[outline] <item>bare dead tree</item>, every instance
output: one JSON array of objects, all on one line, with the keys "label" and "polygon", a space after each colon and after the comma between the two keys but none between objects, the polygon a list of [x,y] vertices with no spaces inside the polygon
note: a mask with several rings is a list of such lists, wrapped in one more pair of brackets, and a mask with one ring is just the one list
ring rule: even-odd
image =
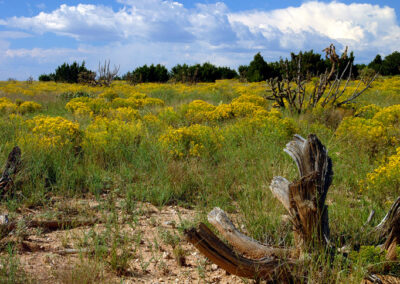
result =
[{"label": "bare dead tree", "polygon": [[116,77],[119,71],[120,67],[119,65],[118,67],[114,65],[114,68],[111,72],[110,65],[110,60],[105,60],[104,64],[101,64],[99,61],[98,74],[98,81],[101,85],[110,86],[113,81]]},{"label": "bare dead tree", "polygon": [[[324,146],[315,135],[310,134],[307,140],[296,134],[293,140],[286,145],[285,152],[289,154],[296,164],[300,175],[299,179],[291,182],[284,178],[279,176],[273,178],[270,187],[271,192],[282,204],[287,211],[291,222],[294,236],[295,246],[290,248],[269,246],[261,243],[241,233],[233,224],[225,213],[220,208],[215,208],[208,215],[208,220],[228,242],[231,246],[227,245],[214,234],[205,224],[201,223],[196,227],[186,230],[185,234],[188,241],[194,245],[200,252],[220,267],[232,274],[248,278],[286,283],[296,283],[304,280],[306,275],[299,275],[299,271],[304,271],[304,254],[309,252],[328,251],[332,253],[336,251],[330,240],[328,208],[325,202],[330,184],[333,176],[332,163]],[[395,247],[399,243],[400,219],[400,197],[377,228],[386,239],[384,247],[388,249],[387,258],[391,260],[395,259],[392,255]],[[369,275],[364,282],[372,281],[379,281],[373,283],[392,283],[393,278],[379,275]]]},{"label": "bare dead tree", "polygon": [[[295,59],[297,67],[295,76],[289,76],[288,61],[285,62],[285,75],[283,79],[276,78],[267,80],[268,89],[266,90],[268,94],[266,98],[270,100],[274,100],[281,108],[288,108],[292,111],[299,113],[315,108],[319,103],[323,107],[329,106],[338,107],[352,102],[369,88],[378,75],[377,73],[371,78],[366,78],[361,80],[352,94],[346,98],[343,98],[344,95],[352,76],[352,70],[353,62],[349,61],[341,73],[339,73],[338,68],[340,60],[347,59],[347,46],[340,58],[336,53],[335,46],[332,44],[323,50],[326,54],[326,58],[331,62],[331,69],[320,75],[318,79],[315,83],[311,91],[306,89],[306,81],[301,71],[302,60],[301,55]],[[342,83],[347,72],[348,73],[346,81],[344,85]],[[360,90],[361,82],[364,82],[363,86]]]}]

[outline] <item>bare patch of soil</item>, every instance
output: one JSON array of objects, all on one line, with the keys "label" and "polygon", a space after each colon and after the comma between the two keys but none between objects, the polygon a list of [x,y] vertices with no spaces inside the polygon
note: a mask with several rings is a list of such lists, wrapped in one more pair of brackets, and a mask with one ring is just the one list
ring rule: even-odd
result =
[{"label": "bare patch of soil", "polygon": [[[22,209],[17,213],[10,214],[10,220],[25,220],[19,222],[17,228],[1,239],[2,252],[0,257],[7,258],[7,253],[5,247],[11,244],[17,249],[14,257],[18,259],[20,269],[24,271],[28,280],[40,283],[225,283],[242,283],[246,280],[227,274],[198,253],[196,249],[182,237],[182,226],[193,222],[196,217],[195,211],[175,206],[166,206],[159,208],[147,203],[135,203],[134,208],[128,213],[123,199],[110,201],[105,198],[105,202],[88,199],[72,200],[56,199],[51,206],[38,210]],[[66,218],[88,219],[95,218],[99,221],[89,226],[81,226],[51,230],[44,228],[27,226],[28,220],[62,220]],[[1,208],[4,215],[5,209]]]}]

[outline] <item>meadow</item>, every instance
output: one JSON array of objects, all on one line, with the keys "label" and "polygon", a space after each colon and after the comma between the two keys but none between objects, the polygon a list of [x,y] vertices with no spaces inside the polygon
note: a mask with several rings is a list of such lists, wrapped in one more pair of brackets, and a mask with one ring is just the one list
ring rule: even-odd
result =
[{"label": "meadow", "polygon": [[[22,150],[22,166],[14,180],[14,192],[4,195],[0,208],[12,218],[17,218],[29,211],[41,212],[43,218],[53,218],[59,216],[54,206],[55,200],[92,199],[103,204],[94,215],[107,211],[105,218],[111,230],[84,237],[86,247],[93,246],[93,253],[83,255],[80,261],[94,269],[105,270],[119,279],[141,280],[141,273],[133,273],[131,262],[140,258],[136,249],[132,252],[132,242],[140,246],[140,242],[126,232],[121,237],[120,222],[121,214],[132,221],[141,216],[140,204],[151,204],[160,210],[169,205],[193,212],[191,218],[183,219],[170,230],[158,233],[160,239],[173,248],[173,259],[186,255],[181,246],[183,229],[201,221],[206,222],[206,215],[215,205],[235,216],[235,220],[247,234],[260,241],[273,245],[293,245],[290,224],[281,221],[286,211],[268,190],[272,177],[280,175],[292,180],[299,176],[295,166],[283,149],[295,133],[306,137],[311,133],[316,134],[328,150],[333,162],[334,179],[327,198],[332,238],[338,244],[350,243],[361,248],[346,258],[340,256],[332,260],[321,256],[311,256],[308,280],[315,283],[359,283],[367,273],[388,271],[384,255],[374,247],[379,241],[371,237],[371,230],[382,218],[400,193],[400,76],[378,78],[367,91],[352,104],[342,108],[316,107],[311,111],[299,114],[278,108],[272,101],[266,99],[266,82],[246,83],[235,80],[221,80],[214,83],[182,84],[161,84],[151,83],[131,85],[123,81],[115,81],[109,88],[49,82],[0,82],[0,161],[5,161],[12,148],[17,144]],[[22,233],[15,241],[2,242],[2,265],[0,271],[0,280],[11,279],[23,282],[32,277],[18,272],[19,258],[18,242],[25,240]],[[196,267],[199,281],[208,281],[207,272]],[[376,212],[374,219],[361,230],[372,209]],[[349,95],[359,82],[352,81],[343,96]],[[400,264],[391,264],[390,273],[400,274]],[[58,281],[67,282],[73,278],[52,274]],[[148,271],[148,266],[142,265],[137,270]],[[88,283],[106,279],[86,279]],[[320,265],[330,267],[321,272]],[[84,277],[83,273],[75,272],[75,276]],[[111,248],[111,253],[100,248]],[[65,207],[62,214],[69,214]]]}]

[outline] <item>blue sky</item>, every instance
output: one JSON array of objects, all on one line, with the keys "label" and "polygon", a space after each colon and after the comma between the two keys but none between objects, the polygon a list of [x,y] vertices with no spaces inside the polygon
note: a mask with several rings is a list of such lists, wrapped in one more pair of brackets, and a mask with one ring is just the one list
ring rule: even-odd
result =
[{"label": "blue sky", "polygon": [[92,1],[78,0],[58,1],[40,0],[36,1],[14,0],[0,0],[0,81],[11,77],[23,80],[29,77],[51,72],[61,63],[85,60],[89,68],[96,70],[99,62],[110,58],[112,64],[120,65],[120,73],[124,73],[144,64],[161,63],[170,68],[178,63],[200,63],[208,61],[217,65],[229,66],[235,68],[242,64],[248,64],[256,52],[260,52],[268,62],[289,56],[291,51],[308,50],[313,49],[318,52],[333,42],[340,51],[347,45],[354,51],[357,62],[366,63],[372,60],[376,54],[386,55],[396,50],[400,50],[400,28],[399,24],[400,0],[366,1],[267,1],[263,0],[251,1],[236,0],[222,1],[200,0],[196,1],[182,0],[124,0]]}]

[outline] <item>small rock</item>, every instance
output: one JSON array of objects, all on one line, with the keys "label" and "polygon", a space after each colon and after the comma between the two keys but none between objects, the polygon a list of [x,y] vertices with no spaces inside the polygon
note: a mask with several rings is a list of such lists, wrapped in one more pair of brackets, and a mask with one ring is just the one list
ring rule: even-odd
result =
[{"label": "small rock", "polygon": [[218,269],[218,265],[214,264],[211,265],[211,270],[214,271],[216,271]]},{"label": "small rock", "polygon": [[5,225],[9,223],[8,215],[6,214],[4,215],[0,215],[0,225]]},{"label": "small rock", "polygon": [[168,221],[167,221],[162,224],[165,226],[172,226],[170,227],[175,228],[176,223],[174,222],[176,221],[170,221],[172,220]]},{"label": "small rock", "polygon": [[171,254],[169,252],[165,251],[164,253],[163,251],[163,259],[172,259]]}]

